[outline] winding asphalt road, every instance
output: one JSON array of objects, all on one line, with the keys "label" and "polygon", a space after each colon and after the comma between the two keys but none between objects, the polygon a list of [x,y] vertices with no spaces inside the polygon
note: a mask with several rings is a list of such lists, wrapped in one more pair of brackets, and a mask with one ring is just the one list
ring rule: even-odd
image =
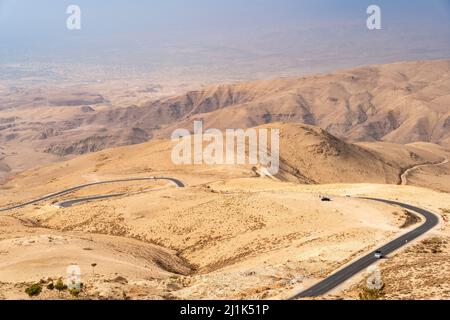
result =
[{"label": "winding asphalt road", "polygon": [[[374,257],[375,251],[380,250],[385,256],[393,252],[431,230],[438,225],[439,221],[438,217],[432,212],[410,205],[394,201],[374,198],[359,198],[362,199],[376,201],[398,206],[421,215],[425,218],[425,222],[417,228],[403,235],[380,248],[375,250],[333,274],[310,288],[291,297],[290,300],[295,299],[320,296],[328,292],[365,269],[379,260]],[[63,195],[91,186],[114,183],[140,181],[159,180],[167,180],[173,183],[180,188],[186,187],[179,179],[163,177],[150,177],[148,178],[138,178],[117,180],[98,182],[81,185],[58,192],[21,204],[1,209],[0,212],[8,211],[20,208]],[[121,196],[125,194],[102,195],[59,202],[59,206],[64,207],[69,207],[78,203],[109,198]]]},{"label": "winding asphalt road", "polygon": [[68,208],[73,206],[77,204],[94,201],[99,200],[109,199],[126,195],[126,193],[119,193],[121,194],[101,195],[88,197],[82,198],[73,199],[59,202],[54,204],[55,207],[62,208]]},{"label": "winding asphalt road", "polygon": [[384,255],[388,255],[398,249],[434,228],[439,222],[438,217],[430,211],[406,204],[388,200],[372,198],[360,198],[362,199],[376,201],[399,206],[405,209],[422,215],[426,220],[422,225],[392,241],[382,247],[377,249],[333,274],[327,278],[308,289],[290,298],[291,300],[309,297],[316,297],[325,294],[365,269],[379,260],[374,257],[375,251],[380,250]]},{"label": "winding asphalt road", "polygon": [[[74,187],[58,192],[47,195],[40,198],[36,199],[20,204],[4,208],[0,208],[0,212],[4,212],[25,207],[34,204],[57,197],[76,191],[92,186],[116,183],[126,182],[145,181],[166,180],[171,182],[179,188],[185,187],[184,183],[177,179],[168,177],[149,177],[147,178],[136,178],[115,180],[98,182],[90,183],[81,185]],[[101,196],[86,198],[82,201],[76,200],[72,200],[75,201],[81,202],[98,199],[102,199],[114,196],[120,196],[118,195],[112,195],[108,196]],[[72,206],[75,202],[71,204]]]}]

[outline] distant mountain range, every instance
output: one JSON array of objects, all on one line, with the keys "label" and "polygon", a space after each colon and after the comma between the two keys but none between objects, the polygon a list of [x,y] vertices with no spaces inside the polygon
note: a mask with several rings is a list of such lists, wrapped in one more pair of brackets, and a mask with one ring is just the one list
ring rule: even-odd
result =
[{"label": "distant mountain range", "polygon": [[302,78],[286,78],[216,86],[200,91],[189,92],[183,95],[157,101],[149,101],[142,106],[104,111],[88,117],[84,123],[118,127],[135,127],[147,131],[150,136],[166,137],[176,128],[191,128],[193,120],[203,120],[207,128],[246,128],[274,122],[286,122],[301,123],[318,126],[337,137],[352,141],[385,141],[398,143],[429,142],[450,146],[450,61],[446,61],[409,62],[367,67],[321,75]]},{"label": "distant mountain range", "polygon": [[[55,87],[48,96],[43,95],[46,91],[37,89],[29,90],[15,88],[3,97],[3,109],[0,104],[0,141],[3,147],[4,159],[0,168],[2,172],[22,170],[32,166],[27,159],[33,157],[36,161],[35,165],[54,162],[63,157],[78,155],[114,147],[142,143],[152,139],[167,139],[175,129],[182,128],[192,130],[194,120],[203,120],[205,128],[247,128],[274,123],[289,123],[316,126],[338,139],[348,143],[363,142],[387,142],[401,144],[420,142],[430,142],[446,147],[450,147],[450,60],[438,61],[404,62],[385,65],[370,66],[327,74],[298,78],[283,78],[212,86],[204,89],[157,100],[141,101],[136,105],[125,107],[117,106],[109,94],[87,85],[82,88],[58,91]],[[394,178],[390,175],[389,182],[397,179],[398,170],[394,170]]]}]

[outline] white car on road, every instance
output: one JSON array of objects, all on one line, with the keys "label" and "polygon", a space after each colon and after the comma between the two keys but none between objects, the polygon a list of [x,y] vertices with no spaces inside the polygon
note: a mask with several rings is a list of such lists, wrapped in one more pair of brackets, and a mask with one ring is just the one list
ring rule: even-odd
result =
[{"label": "white car on road", "polygon": [[378,259],[382,259],[383,257],[383,255],[382,251],[378,250],[377,250],[374,255],[375,258]]}]

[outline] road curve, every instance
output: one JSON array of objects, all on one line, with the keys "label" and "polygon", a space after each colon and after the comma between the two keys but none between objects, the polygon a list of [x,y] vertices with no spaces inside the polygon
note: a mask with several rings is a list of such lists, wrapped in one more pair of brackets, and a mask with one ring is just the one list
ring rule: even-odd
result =
[{"label": "road curve", "polygon": [[406,170],[400,175],[401,185],[408,185],[408,177],[411,173],[412,172],[416,170],[424,167],[435,166],[440,166],[446,164],[450,162],[450,159],[446,158],[440,162],[436,163],[428,163],[416,165]]},{"label": "road curve", "polygon": [[[376,201],[399,206],[407,210],[416,212],[424,217],[425,221],[422,225],[392,241],[380,248],[373,251],[361,258],[340,270],[310,288],[297,294],[290,298],[290,300],[309,297],[316,297],[325,294],[379,260],[374,257],[375,251],[381,250],[385,256],[391,253],[429,231],[439,224],[439,218],[435,214],[427,210],[410,205],[394,201],[374,198],[359,198],[362,199]],[[22,204],[0,209],[0,213],[20,208],[82,189],[90,186],[114,183],[138,181],[161,180],[167,180],[173,183],[180,188],[186,187],[179,179],[163,177],[150,177],[148,178],[138,178],[126,179],[98,182],[81,185],[48,195]],[[69,207],[77,203],[120,196],[124,194],[115,194],[113,195],[99,196],[70,200],[63,203],[62,207]]]},{"label": "road curve", "polygon": [[111,198],[120,197],[126,195],[126,193],[119,193],[121,194],[101,195],[88,197],[80,198],[64,201],[59,202],[54,204],[55,207],[62,208],[68,208],[73,206],[77,204],[94,201],[97,200],[102,200]]},{"label": "road curve", "polygon": [[179,188],[185,187],[184,183],[178,179],[167,177],[149,177],[147,178],[135,178],[115,180],[98,182],[90,183],[81,185],[74,187],[58,192],[47,195],[40,198],[29,201],[21,204],[8,207],[4,208],[0,208],[0,212],[4,212],[25,207],[34,204],[60,196],[76,191],[92,186],[124,182],[143,181],[166,180],[171,182]]},{"label": "road curve", "polygon": [[384,255],[388,255],[398,249],[434,228],[439,222],[439,218],[432,212],[410,205],[388,200],[372,198],[360,198],[362,199],[376,201],[399,206],[407,210],[412,211],[421,215],[425,218],[425,222],[417,228],[405,234],[383,246],[369,253],[363,257],[340,270],[308,289],[293,296],[290,300],[303,298],[320,296],[328,292],[368,267],[379,260],[374,257],[375,251],[380,249]]}]

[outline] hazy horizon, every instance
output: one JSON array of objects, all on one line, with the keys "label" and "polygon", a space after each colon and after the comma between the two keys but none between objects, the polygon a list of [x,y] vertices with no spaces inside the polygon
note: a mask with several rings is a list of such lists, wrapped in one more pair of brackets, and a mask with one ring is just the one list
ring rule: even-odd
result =
[{"label": "hazy horizon", "polygon": [[[25,64],[77,64],[111,66],[125,69],[137,69],[144,74],[164,70],[186,70],[193,73],[207,72],[221,74],[237,79],[256,78],[261,76],[297,74],[370,64],[407,60],[446,59],[450,57],[450,0],[421,1],[361,1],[355,0],[333,1],[329,0],[309,1],[290,0],[274,1],[266,0],[232,1],[198,0],[189,2],[181,0],[155,1],[144,2],[136,0],[89,1],[85,0],[72,1],[30,0],[0,0],[0,65]],[[82,29],[78,31],[66,30],[66,8],[71,4],[80,5],[82,12]],[[378,4],[382,10],[382,30],[370,31],[366,28],[366,9],[371,4]]]}]

